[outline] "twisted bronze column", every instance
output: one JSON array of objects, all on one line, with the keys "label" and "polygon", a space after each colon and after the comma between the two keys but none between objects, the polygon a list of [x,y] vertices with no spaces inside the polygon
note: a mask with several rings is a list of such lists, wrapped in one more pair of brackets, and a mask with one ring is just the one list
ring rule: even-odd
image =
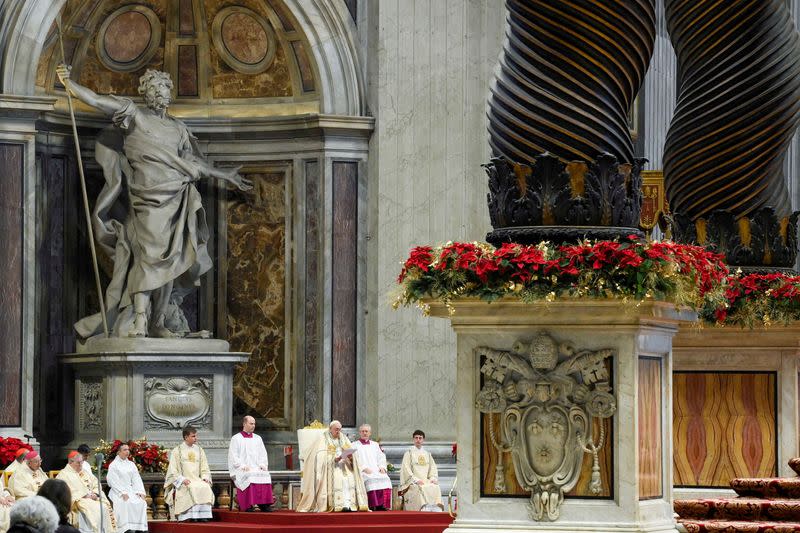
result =
[{"label": "twisted bronze column", "polygon": [[655,18],[653,0],[506,0],[509,27],[488,103],[489,138],[494,158],[487,166],[489,177],[489,211],[494,230],[486,238],[491,242],[536,242],[547,239],[558,241],[587,237],[606,238],[636,233],[642,201],[640,171],[644,160],[635,160],[627,116],[648,67],[655,39]]},{"label": "twisted bronze column", "polygon": [[[678,103],[668,134],[663,158],[666,194],[676,218],[676,236],[679,240],[714,244],[741,259],[743,265],[774,265],[778,256],[789,265],[795,260],[794,229],[789,227],[791,206],[782,168],[784,155],[800,119],[800,38],[784,0],[667,0],[665,5],[668,29],[678,60]],[[736,220],[739,228],[715,228],[716,224]]]}]

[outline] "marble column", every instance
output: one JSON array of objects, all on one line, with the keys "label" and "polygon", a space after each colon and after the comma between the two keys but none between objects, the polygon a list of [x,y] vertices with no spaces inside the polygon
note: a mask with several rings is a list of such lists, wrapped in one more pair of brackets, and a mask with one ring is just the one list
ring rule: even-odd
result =
[{"label": "marble column", "polygon": [[[693,314],[676,312],[674,305],[651,301],[635,307],[618,301],[568,301],[534,304],[508,300],[492,303],[466,299],[454,303],[455,313],[451,316],[444,304],[430,303],[430,315],[449,319],[457,336],[456,395],[456,421],[458,449],[459,516],[447,532],[528,531],[572,532],[583,531],[675,532],[676,528],[672,513],[672,372],[671,343],[680,322],[694,319]],[[503,381],[502,393],[508,395],[509,412],[521,399],[512,399],[518,393],[550,406],[562,400],[543,400],[542,394],[566,394],[572,401],[567,431],[553,419],[538,431],[535,407],[522,409],[521,426],[506,456],[514,465],[513,474],[508,473],[523,490],[512,494],[508,486],[489,485],[495,474],[482,471],[487,466],[481,398],[486,382],[501,374],[492,373],[485,353],[520,352],[521,346],[525,355],[517,359],[539,370],[517,384],[513,393]],[[591,461],[581,463],[579,476],[563,490],[571,491],[551,518],[536,517],[534,499],[520,498],[537,490],[526,488],[518,475],[548,476],[553,465],[561,465],[549,483],[543,477],[539,486],[550,490],[578,449],[568,436],[562,449],[548,436],[552,430],[571,435],[576,423],[572,413],[584,403],[593,421],[588,430],[576,429],[578,444],[592,431],[595,443],[603,440],[594,424],[610,424],[603,447],[612,457],[600,460],[599,480],[595,476]],[[606,387],[616,400],[612,417],[591,398],[603,396]],[[553,353],[540,349],[535,341],[544,334],[554,340]],[[587,360],[576,360],[580,353],[593,360],[601,355],[607,362],[605,371]],[[545,370],[570,360],[566,374]],[[569,374],[580,370],[578,389],[571,389]],[[517,459],[527,455],[536,468],[525,466],[518,468]],[[534,435],[526,443],[520,435]],[[541,413],[553,413],[547,406]]]},{"label": "marble column", "polygon": [[3,284],[0,293],[0,305],[4,318],[0,331],[0,435],[22,438],[33,433],[33,396],[35,281],[35,136],[35,122],[41,113],[53,109],[54,99],[28,96],[7,95],[0,95],[0,216],[0,229],[4,237],[4,245],[0,253],[0,268],[3,274]]}]

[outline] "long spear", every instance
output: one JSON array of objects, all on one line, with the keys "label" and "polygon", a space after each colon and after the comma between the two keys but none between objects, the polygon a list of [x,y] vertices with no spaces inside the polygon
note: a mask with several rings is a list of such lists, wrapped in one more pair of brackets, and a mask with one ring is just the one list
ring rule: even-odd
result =
[{"label": "long spear", "polygon": [[[109,329],[107,319],[104,295],[101,285],[99,269],[95,245],[94,236],[83,165],[72,99],[69,89],[65,86],[71,121],[80,180],[85,216],[88,228],[89,240],[90,247],[95,277],[96,287],[99,299],[103,328],[106,339],[109,337]],[[56,20],[63,63],[66,65],[66,60],[63,42],[63,35],[61,23],[61,15],[59,14]]]}]

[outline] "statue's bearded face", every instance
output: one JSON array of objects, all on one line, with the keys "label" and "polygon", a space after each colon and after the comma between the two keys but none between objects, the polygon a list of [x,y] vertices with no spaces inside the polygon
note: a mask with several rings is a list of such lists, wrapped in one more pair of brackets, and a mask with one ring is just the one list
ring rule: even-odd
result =
[{"label": "statue's bearded face", "polygon": [[172,99],[171,92],[171,83],[162,79],[154,79],[148,86],[144,96],[145,101],[148,107],[157,110],[166,109],[170,104]]}]

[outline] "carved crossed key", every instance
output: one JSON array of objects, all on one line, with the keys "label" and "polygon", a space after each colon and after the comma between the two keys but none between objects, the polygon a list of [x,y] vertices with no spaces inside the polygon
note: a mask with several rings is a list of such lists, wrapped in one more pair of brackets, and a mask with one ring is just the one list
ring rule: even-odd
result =
[{"label": "carved crossed key", "polygon": [[492,443],[500,451],[494,486],[504,491],[502,452],[511,451],[517,481],[532,494],[529,509],[530,519],[554,521],[558,519],[565,494],[577,484],[583,453],[592,453],[594,461],[590,490],[598,494],[602,487],[598,457],[605,440],[603,430],[597,443],[592,441],[592,421],[610,417],[616,412],[616,400],[613,394],[604,361],[616,354],[614,349],[576,351],[570,343],[557,343],[549,334],[542,332],[529,342],[517,341],[509,352],[480,346],[475,352],[486,359],[480,370],[485,376],[484,384],[476,399],[476,406],[481,413],[501,413],[499,440],[490,418],[489,430]]}]

